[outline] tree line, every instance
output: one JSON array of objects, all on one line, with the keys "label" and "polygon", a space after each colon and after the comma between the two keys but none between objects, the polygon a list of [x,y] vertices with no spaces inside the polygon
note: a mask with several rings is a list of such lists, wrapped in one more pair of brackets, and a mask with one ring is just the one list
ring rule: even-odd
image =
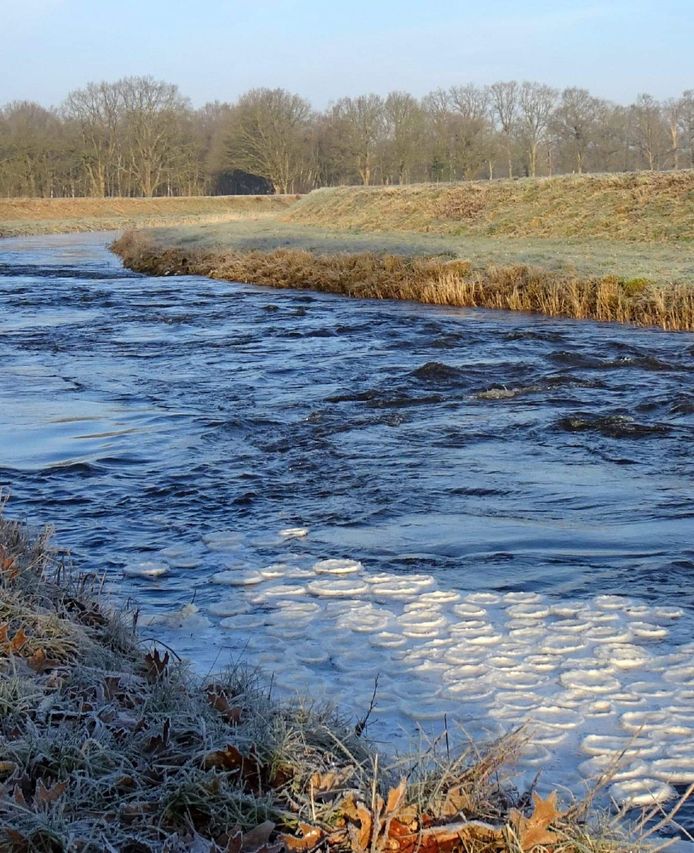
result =
[{"label": "tree line", "polygon": [[315,110],[307,100],[283,89],[255,88],[232,102],[213,102],[195,110],[175,85],[148,77],[129,77],[110,83],[93,83],[69,93],[61,107],[51,109],[29,101],[13,101],[0,109],[0,194],[11,197],[192,195],[249,192],[295,193],[323,186],[351,184],[382,185],[573,173],[694,168],[694,88],[664,102],[641,93],[631,105],[620,105],[598,98],[581,88],[556,89],[542,83],[507,81],[485,86],[467,84],[434,91],[419,99],[403,91],[341,98],[324,110]]}]

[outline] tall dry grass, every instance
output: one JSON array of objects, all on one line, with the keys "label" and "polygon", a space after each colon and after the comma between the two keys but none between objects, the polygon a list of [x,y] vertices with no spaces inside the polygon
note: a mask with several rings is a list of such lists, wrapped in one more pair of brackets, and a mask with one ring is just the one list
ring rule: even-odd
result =
[{"label": "tall dry grass", "polygon": [[694,288],[684,284],[657,285],[641,279],[623,280],[617,277],[576,277],[521,265],[497,266],[475,269],[469,262],[442,258],[407,257],[369,252],[323,254],[293,249],[277,249],[270,251],[233,251],[190,249],[162,246],[143,232],[129,232],[113,244],[113,249],[129,268],[152,275],[197,274],[219,279],[267,285],[280,288],[306,288],[360,298],[412,300],[428,304],[464,307],[481,307],[542,313],[546,315],[653,326],[671,330],[690,331],[694,329]]}]

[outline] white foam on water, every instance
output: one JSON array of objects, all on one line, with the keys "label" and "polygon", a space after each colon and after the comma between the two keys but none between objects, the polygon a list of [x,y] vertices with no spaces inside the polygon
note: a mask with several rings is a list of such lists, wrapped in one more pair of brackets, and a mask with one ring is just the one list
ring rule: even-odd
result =
[{"label": "white foam on water", "polygon": [[599,647],[596,651],[596,656],[599,660],[610,661],[613,665],[619,669],[643,669],[647,667],[652,657],[648,651],[640,647],[624,644],[609,644]]},{"label": "white foam on water", "polygon": [[668,635],[669,631],[666,627],[644,622],[639,621],[635,622],[631,622],[629,626],[629,631],[635,636],[640,638],[655,639],[663,639]]},{"label": "white foam on water", "polygon": [[179,608],[166,613],[147,617],[141,617],[142,624],[159,625],[178,630],[195,631],[205,629],[211,625],[210,621],[206,616],[202,615],[198,606],[193,603],[189,603]]},{"label": "white foam on water", "polygon": [[544,619],[550,615],[550,609],[548,605],[535,602],[533,603],[524,603],[512,605],[507,608],[508,615],[514,619],[531,620]]},{"label": "white foam on water", "polygon": [[161,577],[169,572],[169,565],[159,562],[149,561],[146,561],[124,567],[123,574],[130,577],[153,578]]},{"label": "white foam on water", "polygon": [[526,604],[541,601],[540,593],[519,591],[520,592],[510,592],[503,595],[503,601],[509,604],[522,603]]},{"label": "white foam on water", "polygon": [[243,599],[239,598],[226,600],[214,603],[208,607],[208,611],[211,615],[221,617],[227,617],[247,613],[251,611],[251,606],[249,602]]},{"label": "white foam on water", "polygon": [[479,620],[483,619],[487,614],[487,610],[483,607],[471,602],[465,602],[455,605],[452,609],[455,614],[462,619]]},{"label": "white foam on water", "polygon": [[313,570],[317,574],[334,575],[339,576],[359,573],[363,571],[363,565],[358,561],[347,559],[327,559],[316,562],[313,566]]},{"label": "white foam on water", "polygon": [[629,598],[617,595],[606,595],[598,595],[592,600],[595,607],[606,610],[624,610],[631,606],[634,606],[634,602]]},{"label": "white foam on water", "polygon": [[[613,785],[656,780],[658,797],[677,777],[666,777],[666,770],[686,776],[694,747],[694,643],[675,647],[663,622],[673,627],[683,615],[677,608],[659,608],[621,596],[602,596],[586,601],[551,602],[539,593],[462,593],[438,588],[431,575],[372,574],[356,560],[339,559],[314,562],[290,557],[256,572],[241,564],[217,575],[214,581],[236,586],[233,596],[210,605],[209,614],[222,617],[227,642],[276,674],[277,690],[323,696],[361,716],[368,706],[376,677],[380,678],[372,722],[383,736],[415,735],[415,723],[437,736],[445,715],[449,731],[490,729],[494,734],[525,724],[536,741],[519,765],[523,774],[542,770],[546,785],[563,784],[581,766],[584,775],[623,752],[623,761]],[[653,793],[643,787],[615,791],[627,803]]]},{"label": "white foam on water", "polygon": [[682,609],[674,607],[656,607],[654,610],[655,617],[660,619],[675,620],[679,620],[684,615],[684,611]]},{"label": "white foam on water", "polygon": [[676,797],[677,793],[674,788],[658,779],[648,778],[639,778],[641,779],[627,780],[611,785],[609,790],[611,798],[619,805],[627,805],[633,807],[651,806],[663,803]]},{"label": "white foam on water", "polygon": [[220,531],[203,535],[202,540],[209,550],[215,551],[236,550],[242,543],[244,538],[242,534],[234,531]]},{"label": "white foam on water", "polygon": [[243,632],[258,628],[267,623],[268,620],[266,615],[258,612],[253,612],[249,613],[240,613],[222,619],[219,624],[222,629]]},{"label": "white foam on water", "polygon": [[687,757],[670,757],[653,761],[650,766],[650,771],[655,777],[674,785],[688,785],[694,783],[694,756],[690,755]]},{"label": "white foam on water", "polygon": [[254,596],[252,600],[259,603],[272,598],[282,598],[298,596],[302,596],[306,594],[306,586],[298,584],[294,585],[290,584],[267,584],[258,595]]},{"label": "white foam on water", "polygon": [[465,600],[472,603],[484,605],[489,605],[498,604],[501,600],[501,596],[495,593],[485,592],[473,592],[475,593],[470,593],[464,596]]},{"label": "white foam on water", "polygon": [[382,631],[369,636],[369,641],[372,646],[385,649],[402,647],[407,644],[407,639],[400,633],[389,631]]},{"label": "white foam on water", "polygon": [[291,527],[280,530],[279,535],[284,539],[290,540],[293,539],[302,539],[308,536],[309,532],[309,529],[305,527]]},{"label": "white foam on water", "polygon": [[593,694],[613,693],[621,687],[620,681],[613,676],[611,669],[593,668],[578,670],[571,670],[560,675],[560,681],[565,686],[580,691]]},{"label": "white foam on water", "polygon": [[357,579],[351,580],[325,580],[312,581],[306,586],[309,593],[317,597],[344,598],[351,598],[363,595],[367,592],[368,587],[366,583]]},{"label": "white foam on water", "polygon": [[241,573],[235,570],[225,570],[227,571],[218,572],[212,575],[211,580],[213,583],[231,586],[251,586],[262,583],[267,580],[260,572],[248,573]]}]

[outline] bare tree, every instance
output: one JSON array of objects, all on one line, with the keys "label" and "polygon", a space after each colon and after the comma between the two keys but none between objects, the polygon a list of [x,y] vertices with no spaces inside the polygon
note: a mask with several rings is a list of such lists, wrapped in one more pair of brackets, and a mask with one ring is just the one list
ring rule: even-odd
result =
[{"label": "bare tree", "polygon": [[504,141],[504,146],[507,154],[508,174],[509,178],[513,177],[513,135],[518,117],[519,101],[519,87],[516,81],[494,83],[489,88],[492,115],[494,116]]},{"label": "bare tree", "polygon": [[167,169],[180,159],[181,124],[188,109],[188,103],[179,93],[177,86],[148,77],[128,77],[116,84],[120,93],[123,107],[124,149],[127,154],[130,172],[142,195],[151,197],[166,183]]},{"label": "bare tree", "polygon": [[556,90],[544,84],[526,81],[521,84],[519,96],[519,129],[528,152],[528,172],[531,177],[535,177],[537,173],[538,150],[545,137],[551,119],[558,94]]},{"label": "bare tree", "polygon": [[352,158],[361,182],[365,186],[372,183],[377,151],[384,135],[384,100],[379,96],[371,94],[352,98],[342,98],[332,107],[332,119],[339,128],[347,155]]},{"label": "bare tree", "polygon": [[667,132],[660,105],[650,94],[640,94],[631,108],[633,137],[634,143],[647,169],[653,170],[661,168],[664,154],[668,147]]},{"label": "bare tree", "polygon": [[679,117],[679,123],[682,135],[683,143],[688,153],[688,162],[689,168],[694,168],[694,89],[685,90],[680,98]]},{"label": "bare tree", "polygon": [[587,89],[567,88],[562,92],[560,102],[553,114],[551,121],[551,128],[558,139],[562,148],[572,158],[576,170],[579,174],[584,171],[587,156],[596,139],[596,133],[604,112],[604,102],[591,96]]},{"label": "bare tree", "polygon": [[90,83],[83,89],[75,90],[68,95],[64,107],[65,114],[79,126],[82,138],[84,155],[83,162],[90,179],[90,194],[99,197],[109,194],[117,180],[116,176],[119,151],[119,130],[122,124],[123,110],[122,96],[119,85],[103,82],[98,84]]},{"label": "bare tree", "polygon": [[227,135],[226,147],[230,165],[267,178],[272,184],[276,192],[283,193],[293,192],[298,182],[307,174],[307,137],[311,112],[310,104],[300,97],[281,89],[254,89],[240,98],[232,113],[230,128]]},{"label": "bare tree", "polygon": [[388,95],[383,106],[384,138],[384,169],[390,181],[400,184],[409,182],[421,158],[421,151],[425,133],[425,119],[423,111],[417,100],[411,94],[395,91]]}]

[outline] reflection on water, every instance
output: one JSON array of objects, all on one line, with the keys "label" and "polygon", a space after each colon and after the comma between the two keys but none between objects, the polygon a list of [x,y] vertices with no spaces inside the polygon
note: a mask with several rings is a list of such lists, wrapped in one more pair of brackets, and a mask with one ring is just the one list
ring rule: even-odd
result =
[{"label": "reflection on water", "polygon": [[276,672],[274,689],[321,691],[362,714],[378,672],[382,680],[371,736],[392,740],[394,731],[441,730],[441,717],[494,731],[530,716],[538,729],[535,752],[523,757],[524,772],[546,765],[563,782],[595,774],[603,757],[648,723],[614,796],[633,798],[694,777],[694,677],[691,641],[694,613],[691,499],[694,341],[692,336],[502,313],[347,300],[309,292],[287,292],[180,277],[153,279],[124,272],[105,248],[103,234],[0,241],[0,482],[12,486],[12,513],[54,524],[82,567],[107,571],[118,594],[134,599],[148,615],[149,630],[189,654],[201,670],[243,656]]}]

